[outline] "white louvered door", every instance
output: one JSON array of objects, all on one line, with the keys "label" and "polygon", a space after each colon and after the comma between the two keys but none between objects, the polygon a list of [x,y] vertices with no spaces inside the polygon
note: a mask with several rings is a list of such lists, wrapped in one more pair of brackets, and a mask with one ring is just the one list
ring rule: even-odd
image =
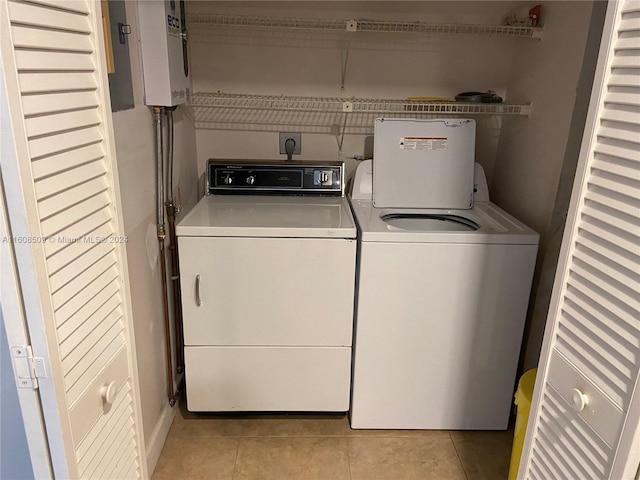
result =
[{"label": "white louvered door", "polygon": [[640,461],[640,57],[640,1],[610,2],[577,175],[557,272],[519,475],[521,479],[633,480]]},{"label": "white louvered door", "polygon": [[[50,359],[51,389],[47,380],[41,381],[41,395],[56,477],[99,479],[134,479],[147,477],[136,368],[124,238],[105,67],[99,2],[88,0],[34,0],[27,2],[9,0],[0,2],[0,24],[2,63],[15,146],[15,159],[2,158],[3,183],[9,184],[7,198],[12,234],[17,239],[16,254],[27,318],[35,352]],[[55,401],[55,416],[46,410]]]}]

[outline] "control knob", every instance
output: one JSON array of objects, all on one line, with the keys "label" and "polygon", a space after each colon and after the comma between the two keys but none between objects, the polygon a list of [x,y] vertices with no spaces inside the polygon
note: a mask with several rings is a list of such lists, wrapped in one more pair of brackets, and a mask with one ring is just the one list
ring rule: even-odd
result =
[{"label": "control knob", "polygon": [[223,178],[223,182],[228,185],[232,183],[233,183],[233,178],[228,174]]},{"label": "control knob", "polygon": [[249,185],[253,185],[255,183],[255,179],[256,180],[254,175],[251,175],[246,178],[246,183]]}]

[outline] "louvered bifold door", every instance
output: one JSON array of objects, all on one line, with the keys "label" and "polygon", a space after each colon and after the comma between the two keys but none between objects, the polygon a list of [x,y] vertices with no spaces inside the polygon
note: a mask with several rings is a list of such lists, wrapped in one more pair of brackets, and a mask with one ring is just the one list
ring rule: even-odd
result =
[{"label": "louvered bifold door", "polygon": [[[126,263],[126,246],[120,210],[109,97],[107,88],[99,2],[77,0],[34,0],[27,2],[9,0],[1,2],[2,58],[16,147],[16,161],[28,225],[27,231],[18,232],[30,240],[47,343],[51,361],[50,372],[56,382],[60,432],[50,431],[50,444],[58,432],[62,437],[71,478],[102,479],[133,479],[147,477],[143,442]],[[12,180],[5,174],[4,182]]]},{"label": "louvered bifold door", "polygon": [[520,479],[632,480],[640,460],[639,429],[640,309],[640,1],[627,1],[610,4],[579,164],[556,277],[525,446],[519,473]]}]

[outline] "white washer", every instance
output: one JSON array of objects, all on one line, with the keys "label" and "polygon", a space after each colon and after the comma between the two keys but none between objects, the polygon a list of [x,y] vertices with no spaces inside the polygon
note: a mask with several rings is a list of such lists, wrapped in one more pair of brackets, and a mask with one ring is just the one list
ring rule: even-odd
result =
[{"label": "white washer", "polygon": [[[503,429],[507,427],[524,325],[538,245],[538,234],[488,201],[475,201],[473,208],[464,210],[377,208],[372,205],[371,162],[367,160],[357,168],[351,203],[358,227],[359,245],[351,419],[351,428],[406,429]],[[476,189],[487,192],[482,180]]]},{"label": "white washer", "polygon": [[347,411],[349,407],[355,274],[356,228],[347,200],[343,195],[343,164],[336,162],[313,164],[238,162],[228,161],[210,161],[208,168],[209,192],[177,226],[184,321],[186,394],[188,410],[197,411]]}]

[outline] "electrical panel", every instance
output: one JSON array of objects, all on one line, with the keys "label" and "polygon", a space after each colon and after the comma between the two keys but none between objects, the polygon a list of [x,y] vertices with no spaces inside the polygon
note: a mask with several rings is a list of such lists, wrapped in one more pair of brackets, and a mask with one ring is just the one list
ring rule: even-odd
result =
[{"label": "electrical panel", "polygon": [[190,84],[186,22],[185,2],[172,0],[148,0],[138,2],[139,14],[139,35],[142,59],[144,83],[144,101],[146,105],[155,106],[175,106],[188,102],[190,95]]}]

